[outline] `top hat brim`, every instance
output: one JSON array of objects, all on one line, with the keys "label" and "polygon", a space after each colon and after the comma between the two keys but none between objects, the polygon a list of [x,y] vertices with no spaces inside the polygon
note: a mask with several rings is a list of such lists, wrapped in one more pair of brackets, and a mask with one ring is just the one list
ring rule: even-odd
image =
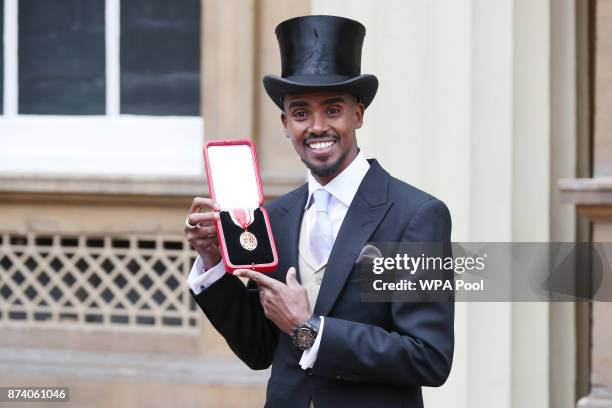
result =
[{"label": "top hat brim", "polygon": [[313,90],[343,91],[355,95],[366,109],[373,100],[378,88],[378,80],[376,76],[369,74],[364,74],[354,77],[348,77],[340,75],[295,75],[284,78],[276,75],[266,75],[263,79],[263,84],[267,93],[274,103],[282,110],[284,110],[283,102],[282,98],[286,95],[292,93],[300,93]]}]

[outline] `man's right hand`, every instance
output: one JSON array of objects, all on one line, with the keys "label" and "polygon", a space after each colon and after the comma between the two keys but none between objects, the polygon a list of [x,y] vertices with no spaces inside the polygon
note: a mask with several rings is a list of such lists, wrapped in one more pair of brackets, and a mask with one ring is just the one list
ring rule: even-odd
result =
[{"label": "man's right hand", "polygon": [[[210,269],[221,261],[221,253],[219,247],[218,238],[216,232],[215,223],[219,218],[220,205],[212,199],[200,197],[195,197],[193,201],[187,217],[187,222],[192,225],[197,226],[197,228],[189,230],[186,225],[184,231],[189,242],[199,255],[202,260],[205,269]],[[200,210],[205,210],[205,212],[200,212]]]}]

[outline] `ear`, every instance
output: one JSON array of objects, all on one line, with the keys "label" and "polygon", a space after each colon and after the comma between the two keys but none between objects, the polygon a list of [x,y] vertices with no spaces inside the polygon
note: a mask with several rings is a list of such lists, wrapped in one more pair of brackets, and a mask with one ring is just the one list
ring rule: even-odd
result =
[{"label": "ear", "polygon": [[283,125],[284,129],[285,137],[288,138],[290,137],[288,132],[287,123],[287,116],[284,111],[281,114],[281,121]]},{"label": "ear", "polygon": [[355,104],[355,120],[356,118],[355,127],[356,129],[360,129],[362,127],[363,123],[363,118],[365,110],[363,103],[359,102]]}]

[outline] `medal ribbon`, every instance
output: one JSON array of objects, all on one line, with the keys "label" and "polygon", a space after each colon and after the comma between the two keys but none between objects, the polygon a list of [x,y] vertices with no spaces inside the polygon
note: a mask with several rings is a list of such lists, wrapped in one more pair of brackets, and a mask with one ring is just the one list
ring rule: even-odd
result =
[{"label": "medal ribbon", "polygon": [[228,211],[233,222],[237,225],[241,227],[246,230],[254,221],[254,209],[235,208]]}]

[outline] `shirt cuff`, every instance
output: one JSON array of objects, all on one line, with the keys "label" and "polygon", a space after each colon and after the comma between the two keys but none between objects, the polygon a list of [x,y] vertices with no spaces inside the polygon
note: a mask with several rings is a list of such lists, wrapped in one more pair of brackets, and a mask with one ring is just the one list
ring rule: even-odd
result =
[{"label": "shirt cuff", "polygon": [[320,316],[321,320],[319,330],[316,338],[314,343],[312,347],[304,351],[301,358],[299,363],[302,369],[306,370],[307,369],[312,368],[315,362],[317,357],[322,335],[324,324],[324,317]]},{"label": "shirt cuff", "polygon": [[199,294],[218,280],[223,277],[226,272],[222,261],[207,271],[204,271],[202,259],[198,255],[193,265],[187,280],[188,285],[195,295]]}]

